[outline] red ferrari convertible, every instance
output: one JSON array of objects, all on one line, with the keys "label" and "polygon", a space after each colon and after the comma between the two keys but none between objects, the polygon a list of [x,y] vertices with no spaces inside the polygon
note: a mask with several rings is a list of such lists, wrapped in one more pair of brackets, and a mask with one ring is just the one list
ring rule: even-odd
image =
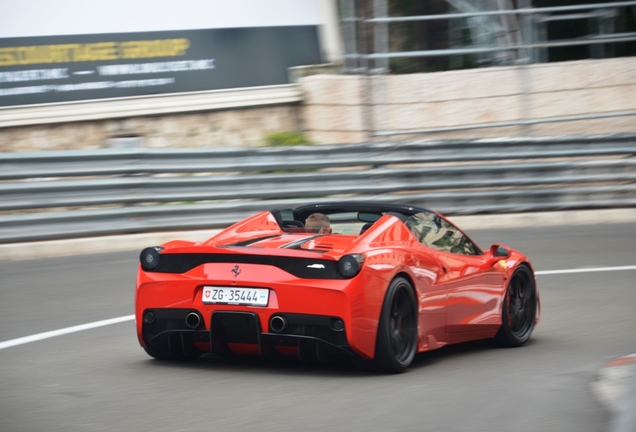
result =
[{"label": "red ferrari convertible", "polygon": [[242,220],[203,242],[175,241],[142,250],[136,286],[136,325],[139,342],[149,355],[158,359],[193,359],[208,351],[219,355],[252,354],[270,357],[297,356],[302,359],[325,361],[341,355],[350,356],[356,364],[389,373],[401,372],[410,365],[416,353],[436,349],[448,344],[491,338],[504,345],[519,346],[528,341],[540,317],[540,299],[532,266],[528,258],[516,250],[497,244],[484,251],[462,231],[437,212],[408,205],[343,202],[307,205],[291,210],[267,210]]}]

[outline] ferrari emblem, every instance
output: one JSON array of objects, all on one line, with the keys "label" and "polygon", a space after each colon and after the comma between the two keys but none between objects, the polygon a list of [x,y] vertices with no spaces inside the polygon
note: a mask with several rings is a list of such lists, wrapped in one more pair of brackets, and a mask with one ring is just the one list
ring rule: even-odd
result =
[{"label": "ferrari emblem", "polygon": [[507,268],[507,265],[505,260],[500,260],[499,263],[504,270]]},{"label": "ferrari emblem", "polygon": [[240,269],[238,265],[235,265],[233,269],[231,271],[235,278],[241,273]]}]

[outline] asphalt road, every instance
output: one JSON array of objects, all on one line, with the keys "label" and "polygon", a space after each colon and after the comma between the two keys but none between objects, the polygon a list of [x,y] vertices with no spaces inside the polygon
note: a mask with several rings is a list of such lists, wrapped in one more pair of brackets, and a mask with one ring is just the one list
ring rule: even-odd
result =
[{"label": "asphalt road", "polygon": [[[0,349],[0,432],[39,431],[392,431],[605,431],[611,416],[589,390],[600,366],[613,358],[636,352],[636,270],[538,275],[543,304],[543,319],[528,345],[515,349],[494,348],[489,342],[468,343],[418,355],[412,367],[403,375],[385,376],[359,372],[346,363],[320,365],[295,362],[273,363],[257,358],[220,359],[206,356],[191,364],[170,364],[150,359],[137,344],[132,320]],[[132,314],[137,251],[131,252],[0,263],[0,343],[47,331]],[[489,230],[468,232],[484,247],[499,241],[528,253],[538,271],[596,267],[636,265],[636,228],[632,225],[608,225]]]}]

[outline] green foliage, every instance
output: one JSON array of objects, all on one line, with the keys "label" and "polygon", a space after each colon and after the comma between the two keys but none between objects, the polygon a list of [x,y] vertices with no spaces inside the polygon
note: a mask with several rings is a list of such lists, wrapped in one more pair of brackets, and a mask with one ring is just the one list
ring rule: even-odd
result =
[{"label": "green foliage", "polygon": [[[267,146],[292,146],[313,144],[304,134],[297,132],[277,132],[266,135],[265,140]],[[314,169],[282,169],[284,170],[259,171],[258,174],[275,174],[284,173],[307,172],[317,171]]]},{"label": "green foliage", "polygon": [[265,137],[266,144],[269,146],[290,146],[312,144],[312,143],[304,134],[297,132],[277,132],[269,134]]}]

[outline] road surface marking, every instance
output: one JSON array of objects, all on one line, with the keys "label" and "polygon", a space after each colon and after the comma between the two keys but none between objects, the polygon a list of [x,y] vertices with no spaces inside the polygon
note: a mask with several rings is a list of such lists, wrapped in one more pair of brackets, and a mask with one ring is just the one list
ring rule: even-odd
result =
[{"label": "road surface marking", "polygon": [[8,348],[14,346],[28,343],[63,335],[76,332],[110,325],[132,320],[136,317],[132,315],[125,316],[84,324],[46,332],[24,337],[3,342],[0,342],[0,349]]},{"label": "road surface marking", "polygon": [[620,266],[608,267],[586,268],[570,269],[556,270],[536,271],[535,274],[538,275],[568,274],[576,273],[599,272],[623,271],[628,270],[636,270],[636,264],[631,266]]}]

